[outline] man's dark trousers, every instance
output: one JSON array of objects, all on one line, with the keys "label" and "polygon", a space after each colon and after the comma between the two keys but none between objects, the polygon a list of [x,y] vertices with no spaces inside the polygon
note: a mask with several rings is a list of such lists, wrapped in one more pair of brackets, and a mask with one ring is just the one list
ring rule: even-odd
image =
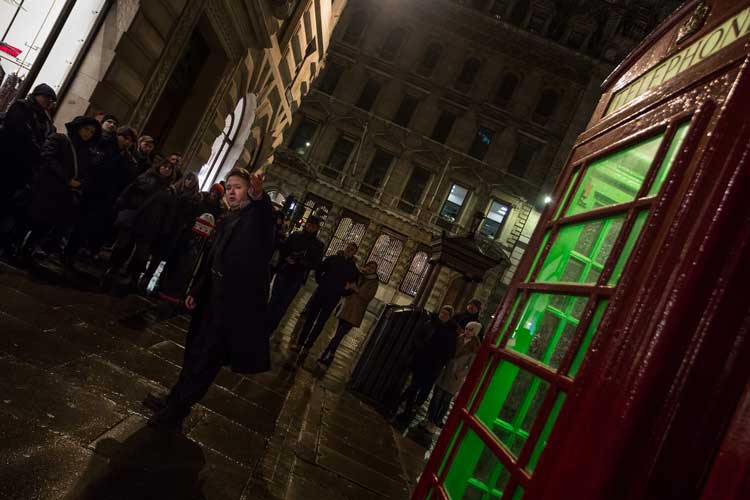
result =
[{"label": "man's dark trousers", "polygon": [[303,284],[303,280],[295,277],[291,277],[282,273],[278,273],[275,278],[269,303],[269,334],[272,334],[277,328],[280,322]]},{"label": "man's dark trousers", "polygon": [[298,344],[303,347],[310,348],[315,342],[320,335],[327,321],[336,307],[340,299],[338,294],[330,294],[322,293],[319,288],[314,293],[307,304],[306,309],[306,317],[304,325],[299,335]]}]

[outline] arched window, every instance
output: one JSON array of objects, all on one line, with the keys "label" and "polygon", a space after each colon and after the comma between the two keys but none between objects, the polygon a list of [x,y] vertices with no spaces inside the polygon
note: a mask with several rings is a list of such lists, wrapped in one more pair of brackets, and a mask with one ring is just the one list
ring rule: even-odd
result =
[{"label": "arched window", "polygon": [[437,43],[431,43],[425,50],[419,63],[418,72],[420,75],[427,76],[431,75],[437,65],[442,54],[442,46]]},{"label": "arched window", "polygon": [[473,83],[480,68],[481,64],[477,58],[472,57],[465,60],[461,71],[457,79],[457,84],[463,86],[469,86]]},{"label": "arched window", "polygon": [[558,94],[554,90],[548,89],[543,91],[535,109],[533,117],[533,121],[544,126],[549,121],[554,114],[558,106],[559,98]]},{"label": "arched window", "polygon": [[235,108],[225,119],[225,125],[221,133],[217,136],[212,145],[211,154],[208,160],[201,168],[198,173],[201,189],[206,190],[215,182],[228,153],[235,141],[245,109],[246,100],[244,96],[238,102]]},{"label": "arched window", "polygon": [[354,221],[348,217],[344,217],[340,221],[326,252],[326,256],[333,255],[340,251],[342,251],[347,244],[352,242],[359,245],[366,230],[368,224],[358,221]]},{"label": "arched window", "polygon": [[506,73],[502,78],[498,86],[497,91],[492,102],[501,107],[505,107],[511,100],[519,82],[519,80],[517,76],[511,73]]},{"label": "arched window", "polygon": [[410,266],[404,278],[400,287],[400,291],[413,297],[416,296],[426,276],[429,269],[429,257],[427,253],[423,251],[419,251],[414,256]]},{"label": "arched window", "polygon": [[393,60],[396,56],[403,43],[406,33],[403,28],[395,28],[389,32],[383,45],[380,50],[380,57],[386,60]]},{"label": "arched window", "polygon": [[376,241],[366,262],[373,261],[378,262],[378,274],[379,278],[382,283],[388,283],[394,268],[403,249],[403,242],[397,238],[387,234],[381,234]]},{"label": "arched window", "polygon": [[344,34],[343,39],[346,43],[356,44],[360,41],[368,22],[369,14],[366,9],[361,9],[354,12],[350,18],[349,23]]}]

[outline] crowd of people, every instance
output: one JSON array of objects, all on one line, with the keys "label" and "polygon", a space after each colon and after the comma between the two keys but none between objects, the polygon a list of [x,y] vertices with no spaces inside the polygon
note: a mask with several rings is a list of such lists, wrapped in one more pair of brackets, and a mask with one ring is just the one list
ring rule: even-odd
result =
[{"label": "crowd of people", "polygon": [[[155,139],[147,135],[138,136],[132,127],[120,124],[118,118],[110,114],[77,117],[65,124],[65,131],[56,131],[50,115],[57,99],[54,90],[42,83],[26,98],[14,102],[0,120],[0,150],[5,178],[0,195],[0,252],[6,257],[31,266],[52,256],[59,256],[67,274],[76,274],[76,264],[86,261],[107,264],[100,278],[104,286],[120,284],[143,291],[161,262],[169,262],[185,249],[184,242],[197,215],[209,213],[218,218],[225,209],[224,185],[216,184],[207,192],[200,192],[198,180],[194,173],[183,174],[180,153],[163,154],[155,150]],[[108,260],[101,257],[103,248],[111,253]]]},{"label": "crowd of people", "polygon": [[[0,187],[0,253],[30,266],[58,255],[66,274],[78,274],[76,266],[84,261],[100,264],[102,287],[121,285],[132,291],[145,291],[161,263],[166,263],[164,274],[173,278],[179,269],[191,276],[168,280],[173,290],[163,297],[181,302],[193,313],[181,376],[168,396],[149,396],[143,403],[155,411],[153,425],[170,428],[179,427],[193,405],[205,394],[222,365],[241,373],[257,373],[270,367],[269,343],[290,306],[312,273],[317,286],[305,307],[289,348],[302,363],[336,310],[336,330],[317,362],[324,368],[330,367],[344,338],[361,324],[379,286],[377,261],[368,261],[360,268],[355,260],[358,244],[349,242],[341,251],[324,258],[324,245],[318,236],[322,220],[310,215],[301,230],[285,235],[283,215],[275,211],[263,187],[263,175],[234,168],[223,183],[214,184],[208,192],[200,192],[197,175],[183,172],[180,153],[165,155],[155,150],[155,138],[138,134],[111,114],[77,117],[65,124],[65,131],[56,131],[50,115],[57,99],[53,88],[41,83],[27,98],[16,101],[0,119],[0,154],[5,181]],[[410,381],[393,410],[395,425],[406,428],[432,392],[428,416],[421,426],[432,433],[441,424],[478,348],[481,325],[476,321],[482,304],[474,299],[460,315],[446,305],[416,331]],[[211,214],[217,228],[208,245],[195,246],[194,222],[203,214]],[[253,327],[231,319],[237,310],[252,311]]]}]

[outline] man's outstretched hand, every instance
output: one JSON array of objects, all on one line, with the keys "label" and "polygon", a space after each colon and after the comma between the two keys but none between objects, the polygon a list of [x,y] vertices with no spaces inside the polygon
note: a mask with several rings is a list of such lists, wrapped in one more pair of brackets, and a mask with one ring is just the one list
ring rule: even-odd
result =
[{"label": "man's outstretched hand", "polygon": [[265,177],[265,172],[261,170],[251,174],[250,181],[250,197],[256,200],[261,198],[263,191],[263,184]]},{"label": "man's outstretched hand", "polygon": [[185,300],[185,304],[186,308],[190,311],[193,311],[196,307],[197,304],[193,296],[188,295]]}]

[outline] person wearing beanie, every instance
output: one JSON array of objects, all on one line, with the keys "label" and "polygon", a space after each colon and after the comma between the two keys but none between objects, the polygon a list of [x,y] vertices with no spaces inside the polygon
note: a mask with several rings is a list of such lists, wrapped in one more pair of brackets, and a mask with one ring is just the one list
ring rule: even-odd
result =
[{"label": "person wearing beanie", "polygon": [[119,124],[119,120],[114,115],[104,113],[101,118],[102,132],[103,137],[109,137],[113,136],[116,132],[117,128]]},{"label": "person wearing beanie", "polygon": [[138,140],[136,149],[133,154],[137,165],[138,176],[149,170],[153,165],[153,156],[155,145],[155,141],[151,136],[143,135]]},{"label": "person wearing beanie", "polygon": [[317,236],[320,226],[320,219],[312,215],[306,222],[302,230],[293,233],[279,246],[278,264],[275,270],[275,276],[269,304],[269,332],[270,336],[277,328],[292,302],[307,279],[310,272],[318,269],[322,260],[324,252],[324,245]]},{"label": "person wearing beanie", "polygon": [[[2,169],[3,181],[0,186],[0,216],[10,219],[1,226],[12,227],[21,223],[25,216],[33,174],[41,159],[41,152],[47,137],[55,131],[49,112],[57,98],[54,91],[48,84],[39,84],[26,99],[15,101],[9,108],[0,126],[0,157],[3,165]],[[0,234],[0,246],[5,246],[11,237],[10,233]]]},{"label": "person wearing beanie", "polygon": [[81,181],[92,167],[93,156],[89,145],[95,142],[100,130],[100,124],[92,117],[80,116],[65,125],[67,134],[55,133],[48,137],[42,150],[39,171],[34,183],[33,200],[30,209],[30,217],[32,224],[32,231],[26,242],[24,257],[30,257],[37,243],[49,234],[58,237],[66,236],[67,232],[77,221],[80,209]]}]

